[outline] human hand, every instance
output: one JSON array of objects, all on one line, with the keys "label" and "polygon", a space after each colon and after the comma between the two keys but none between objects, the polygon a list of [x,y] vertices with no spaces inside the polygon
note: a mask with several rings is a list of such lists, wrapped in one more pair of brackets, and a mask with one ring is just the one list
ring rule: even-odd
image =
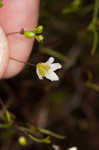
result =
[{"label": "human hand", "polygon": [[28,39],[24,37],[25,36],[19,34],[15,34],[8,36],[7,37],[7,33],[10,33],[19,31],[23,28],[26,30],[31,30],[37,24],[38,16],[39,0],[3,0],[3,6],[4,7],[0,8],[0,78],[7,78],[12,77],[20,72],[24,65],[24,64],[10,59],[10,57],[16,58],[17,60],[21,60],[25,62],[26,62],[30,54],[32,47],[33,43],[33,39]]}]

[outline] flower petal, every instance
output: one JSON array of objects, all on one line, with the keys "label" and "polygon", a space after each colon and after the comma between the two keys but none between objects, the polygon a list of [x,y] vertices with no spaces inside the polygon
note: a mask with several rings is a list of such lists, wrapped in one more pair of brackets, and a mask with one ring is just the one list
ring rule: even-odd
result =
[{"label": "flower petal", "polygon": [[53,63],[54,62],[54,58],[52,57],[50,57],[47,62],[44,62],[49,65]]},{"label": "flower petal", "polygon": [[59,79],[59,78],[55,72],[51,71],[47,73],[46,73],[45,77],[50,80],[53,81],[58,81]]},{"label": "flower petal", "polygon": [[68,150],[77,150],[77,147],[70,147],[72,148],[68,148]]},{"label": "flower petal", "polygon": [[40,74],[38,69],[36,69],[36,72],[40,80],[41,79],[42,81],[43,78],[41,74]]},{"label": "flower petal", "polygon": [[54,71],[63,67],[62,66],[60,63],[55,63],[51,65],[51,70]]}]

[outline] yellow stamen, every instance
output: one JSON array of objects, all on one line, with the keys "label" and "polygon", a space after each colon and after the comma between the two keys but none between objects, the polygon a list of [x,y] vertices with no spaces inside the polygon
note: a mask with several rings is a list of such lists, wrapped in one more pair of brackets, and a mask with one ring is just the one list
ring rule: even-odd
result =
[{"label": "yellow stamen", "polygon": [[51,67],[43,63],[39,63],[37,64],[37,68],[39,72],[39,74],[43,77],[45,77],[45,75],[49,70],[50,68]]}]

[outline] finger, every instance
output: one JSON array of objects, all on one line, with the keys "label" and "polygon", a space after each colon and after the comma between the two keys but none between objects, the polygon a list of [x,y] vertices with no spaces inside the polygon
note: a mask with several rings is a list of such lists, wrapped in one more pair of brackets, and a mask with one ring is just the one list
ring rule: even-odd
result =
[{"label": "finger", "polygon": [[4,74],[7,68],[9,55],[8,46],[8,41],[5,35],[5,33],[4,33],[2,28],[0,26],[0,77],[1,79]]},{"label": "finger", "polygon": [[[4,0],[4,5],[0,10],[0,23],[3,28],[6,34],[7,33],[19,31],[23,28],[26,30],[34,29],[32,28],[37,24],[38,16],[38,10],[39,0],[21,0],[23,1],[17,0]],[[5,78],[11,77],[15,75],[19,72],[20,72],[24,65],[24,64],[18,62],[10,59],[10,57],[16,58],[18,60],[26,61],[28,58],[30,54],[32,48],[33,40],[33,39],[31,40],[26,38],[21,35],[17,34],[13,35],[11,35],[6,38],[8,38],[9,52],[9,62],[8,67],[4,75]]]}]

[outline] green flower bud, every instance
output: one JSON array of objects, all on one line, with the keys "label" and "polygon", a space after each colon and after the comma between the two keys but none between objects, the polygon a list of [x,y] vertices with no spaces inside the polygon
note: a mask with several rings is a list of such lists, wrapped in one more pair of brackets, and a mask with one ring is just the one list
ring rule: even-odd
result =
[{"label": "green flower bud", "polygon": [[41,25],[39,26],[34,28],[33,31],[35,33],[39,34],[43,32],[43,26]]},{"label": "green flower bud", "polygon": [[18,140],[19,144],[23,146],[26,146],[27,145],[27,141],[25,137],[24,136],[20,136]]},{"label": "green flower bud", "polygon": [[37,35],[39,36],[35,36],[35,37],[38,42],[42,42],[44,39],[45,38],[41,35]]},{"label": "green flower bud", "polygon": [[41,24],[39,27],[38,25],[37,31],[38,29],[38,33],[42,33],[43,31],[43,26]]},{"label": "green flower bud", "polygon": [[32,32],[34,31],[24,31],[24,35],[26,38],[30,38],[30,39],[35,37],[35,33]]}]

